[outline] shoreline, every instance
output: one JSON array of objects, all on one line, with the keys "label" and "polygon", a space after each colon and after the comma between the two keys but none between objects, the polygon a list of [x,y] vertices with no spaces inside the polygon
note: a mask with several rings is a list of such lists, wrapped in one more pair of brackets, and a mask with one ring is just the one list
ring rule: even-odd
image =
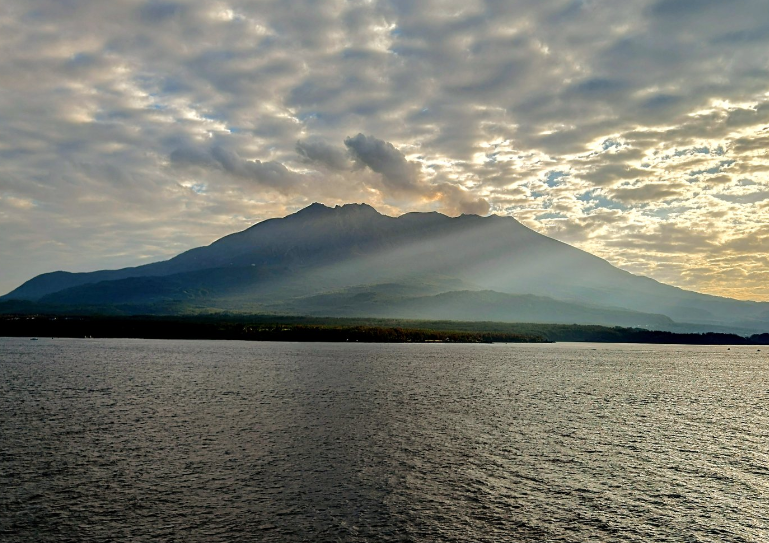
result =
[{"label": "shoreline", "polygon": [[618,327],[539,323],[464,322],[454,321],[415,321],[392,319],[341,319],[329,317],[295,317],[268,315],[184,316],[132,316],[128,317],[64,315],[1,315],[0,320],[0,337],[123,338],[148,339],[191,339],[302,342],[425,343],[541,343],[574,342],[695,345],[741,345],[754,346],[769,345],[769,334],[758,334],[748,337],[724,333],[681,333]]}]

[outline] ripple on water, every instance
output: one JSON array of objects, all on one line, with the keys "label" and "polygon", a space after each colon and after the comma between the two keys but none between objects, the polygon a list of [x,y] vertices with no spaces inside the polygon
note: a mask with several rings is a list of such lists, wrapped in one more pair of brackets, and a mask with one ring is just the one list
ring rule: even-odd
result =
[{"label": "ripple on water", "polygon": [[124,340],[0,340],[0,539],[12,541],[115,540],[233,541],[768,541],[767,527],[769,358],[748,348],[599,345],[356,345]]}]

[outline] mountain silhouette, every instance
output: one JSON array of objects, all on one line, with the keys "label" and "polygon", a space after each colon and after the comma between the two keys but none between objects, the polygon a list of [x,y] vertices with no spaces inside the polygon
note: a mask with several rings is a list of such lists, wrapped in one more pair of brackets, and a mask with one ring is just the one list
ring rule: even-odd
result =
[{"label": "mountain silhouette", "polygon": [[317,203],[284,218],[269,219],[203,247],[192,249],[169,260],[131,268],[83,273],[54,272],[37,276],[0,299],[8,308],[11,301],[27,301],[46,307],[76,308],[127,314],[226,311],[339,316],[374,316],[466,320],[489,320],[599,324],[680,329],[683,323],[695,330],[725,329],[764,333],[769,327],[769,304],[742,301],[690,292],[621,270],[602,259],[531,230],[511,217],[464,215],[451,218],[438,213],[408,213],[396,218],[383,215],[364,203],[330,207]]}]

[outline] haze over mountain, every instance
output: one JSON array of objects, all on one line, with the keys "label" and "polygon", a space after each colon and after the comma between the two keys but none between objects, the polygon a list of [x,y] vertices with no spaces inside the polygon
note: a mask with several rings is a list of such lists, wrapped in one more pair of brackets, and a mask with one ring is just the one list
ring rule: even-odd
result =
[{"label": "haze over mountain", "polygon": [[267,220],[206,246],[187,251],[167,261],[132,268],[84,273],[54,272],[37,276],[2,298],[5,312],[14,309],[14,300],[32,302],[44,307],[126,313],[183,313],[220,310],[278,314],[578,323],[646,327],[658,329],[728,329],[762,333],[769,329],[769,304],[734,300],[690,292],[626,272],[593,255],[532,231],[511,217],[466,215],[452,218],[436,213],[408,213],[399,217],[383,216],[367,204],[350,204],[331,208],[317,203],[284,218]]}]

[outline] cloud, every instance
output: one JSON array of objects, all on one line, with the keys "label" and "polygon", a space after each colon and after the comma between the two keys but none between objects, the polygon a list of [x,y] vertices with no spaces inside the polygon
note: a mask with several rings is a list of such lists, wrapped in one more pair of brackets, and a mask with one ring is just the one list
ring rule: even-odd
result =
[{"label": "cloud", "polygon": [[[435,204],[440,211],[453,215],[464,213],[487,215],[491,206],[485,198],[476,196],[459,186],[440,179],[428,180],[422,173],[418,163],[408,161],[403,153],[390,143],[373,137],[359,134],[344,140],[347,151],[323,141],[298,142],[295,149],[306,165],[320,168],[298,171],[290,170],[281,162],[242,158],[238,153],[218,145],[207,147],[188,144],[179,147],[169,154],[169,163],[180,171],[191,168],[201,170],[203,176],[210,177],[210,172],[222,172],[237,180],[244,180],[288,197],[301,195],[306,198],[315,192],[321,200],[326,186],[332,181],[339,187],[346,187],[347,194],[355,194],[351,188],[356,185],[360,191],[375,191],[368,197],[384,203],[398,201],[406,197],[421,206]],[[222,179],[203,184],[193,185],[199,193],[214,183],[222,184]]]},{"label": "cloud", "polygon": [[338,170],[343,171],[351,169],[352,165],[349,155],[336,147],[324,141],[298,141],[296,145],[296,150],[299,155],[311,163],[320,163],[333,170]]},{"label": "cloud", "polygon": [[623,186],[609,190],[608,193],[614,199],[624,203],[645,203],[681,197],[683,185],[662,183],[649,183],[635,186]]},{"label": "cloud", "polygon": [[217,145],[210,149],[188,148],[179,148],[172,152],[169,157],[172,163],[179,166],[191,165],[200,167],[217,168],[236,177],[249,180],[282,193],[292,193],[302,181],[300,176],[291,171],[279,162],[273,161],[246,160],[240,157],[236,152],[227,150]]},{"label": "cloud", "polygon": [[610,185],[617,181],[629,180],[643,178],[651,176],[654,173],[648,170],[635,167],[624,164],[605,163],[590,171],[581,174],[582,177],[596,186],[605,186]]},{"label": "cloud", "polygon": [[760,202],[769,199],[769,191],[760,191],[744,194],[724,194],[716,195],[716,197],[727,202],[742,204],[748,204]]},{"label": "cloud", "polygon": [[408,161],[405,156],[390,143],[376,138],[359,133],[355,136],[346,138],[343,143],[349,149],[354,160],[361,167],[366,167],[382,175],[388,187],[396,191],[417,191],[419,171],[417,165]]},{"label": "cloud", "polygon": [[404,196],[419,197],[424,201],[440,202],[440,210],[451,215],[463,214],[473,214],[484,215],[489,213],[490,205],[487,199],[475,196],[461,187],[441,179],[428,182],[421,171],[419,163],[408,161],[403,153],[396,148],[392,143],[359,133],[355,136],[346,138],[344,143],[359,168],[367,168],[381,175],[386,194],[399,198]]},{"label": "cloud", "polygon": [[[679,252],[654,252],[629,234],[663,243],[661,222],[685,231],[703,226],[725,246],[760,229],[769,179],[769,103],[765,54],[769,41],[767,6],[757,0],[644,0],[616,3],[551,0],[518,3],[461,1],[287,2],[133,0],[9,1],[0,12],[0,219],[5,235],[0,241],[3,275],[0,290],[7,290],[36,272],[81,264],[64,256],[94,250],[91,267],[131,264],[133,259],[167,256],[268,217],[282,215],[317,200],[326,202],[367,201],[392,214],[415,210],[509,214],[637,272],[711,292],[735,292],[728,282],[719,283],[736,260],[718,260],[718,245],[679,245]],[[759,270],[767,251],[734,244],[730,258],[742,257],[740,268],[749,271],[742,284],[769,299]],[[749,193],[740,182],[748,177],[758,185]],[[567,174],[548,184],[548,171]]]},{"label": "cloud", "polygon": [[651,11],[653,16],[662,18],[667,20],[671,18],[680,19],[696,16],[706,10],[723,6],[723,3],[718,0],[662,0],[652,4]]},{"label": "cloud", "polygon": [[139,18],[143,23],[152,24],[162,23],[179,16],[183,14],[185,10],[185,5],[175,2],[151,1],[146,3],[139,8]]},{"label": "cloud", "polygon": [[468,192],[458,187],[451,185],[444,185],[437,188],[435,192],[434,198],[442,203],[442,211],[451,215],[468,214],[479,215],[483,216],[489,214],[491,207],[487,199],[481,197],[475,198]]}]

